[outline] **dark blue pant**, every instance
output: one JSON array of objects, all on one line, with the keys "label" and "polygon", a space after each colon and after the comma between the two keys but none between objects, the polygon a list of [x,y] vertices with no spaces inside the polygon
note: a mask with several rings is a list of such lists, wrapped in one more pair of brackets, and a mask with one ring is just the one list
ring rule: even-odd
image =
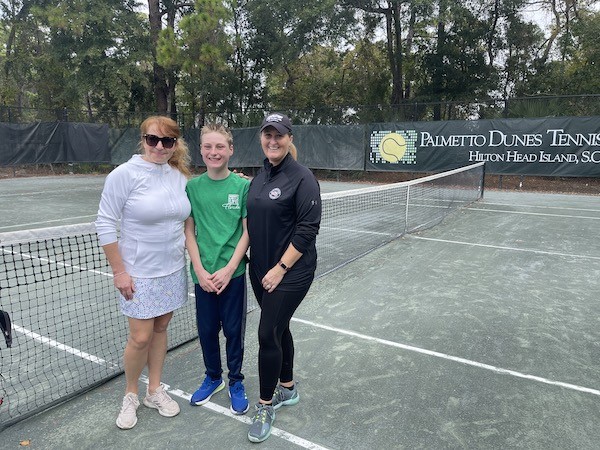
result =
[{"label": "dark blue pant", "polygon": [[247,305],[246,278],[245,274],[232,279],[226,289],[220,294],[206,292],[197,284],[195,285],[196,307],[196,318],[199,338],[206,370],[205,373],[213,379],[220,379],[223,372],[221,361],[219,338],[219,334],[222,328],[226,341],[226,350],[229,384],[243,380],[244,376],[241,372],[243,360]]}]

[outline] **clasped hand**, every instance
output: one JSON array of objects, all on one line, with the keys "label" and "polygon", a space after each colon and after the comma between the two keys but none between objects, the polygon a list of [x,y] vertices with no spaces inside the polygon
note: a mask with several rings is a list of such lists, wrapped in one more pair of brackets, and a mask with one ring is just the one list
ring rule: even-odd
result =
[{"label": "clasped hand", "polygon": [[218,270],[212,274],[205,270],[202,270],[201,273],[196,273],[198,278],[200,287],[206,292],[213,292],[218,295],[225,290],[231,280],[232,273],[234,272],[227,267]]}]

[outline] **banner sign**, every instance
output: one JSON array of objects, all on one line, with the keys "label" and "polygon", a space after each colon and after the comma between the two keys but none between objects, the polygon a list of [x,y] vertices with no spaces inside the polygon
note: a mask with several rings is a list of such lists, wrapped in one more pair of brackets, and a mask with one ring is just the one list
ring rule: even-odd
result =
[{"label": "banner sign", "polygon": [[370,124],[366,162],[366,170],[380,171],[440,172],[482,161],[486,161],[486,173],[497,174],[584,177],[600,177],[600,117],[589,117],[579,118],[567,117],[563,118],[483,120],[471,121],[417,122],[378,124]]},{"label": "banner sign", "polygon": [[[294,142],[298,148],[298,160],[311,169],[423,172],[435,173],[485,161],[488,174],[578,177],[600,177],[600,116],[588,117],[561,117],[557,118],[385,123],[362,125],[294,125]],[[107,124],[49,122],[38,122],[29,124],[0,123],[0,136],[4,145],[0,149],[0,166],[24,164],[80,162],[108,162],[119,164],[129,159],[132,153],[138,152],[140,141],[139,128],[109,129]],[[234,154],[230,162],[231,167],[261,167],[264,155],[260,145],[259,127],[233,129],[234,139]],[[203,165],[199,150],[200,130],[191,128],[184,133],[194,165]]]}]

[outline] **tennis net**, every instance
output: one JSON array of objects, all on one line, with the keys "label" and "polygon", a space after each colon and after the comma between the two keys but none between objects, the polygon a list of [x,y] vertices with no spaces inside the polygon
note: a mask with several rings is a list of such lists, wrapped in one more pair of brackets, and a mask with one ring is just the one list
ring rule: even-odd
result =
[{"label": "tennis net", "polygon": [[478,163],[446,172],[417,179],[410,181],[322,195],[323,211],[320,234],[317,241],[319,259],[317,276],[322,276],[337,269],[387,243],[406,234],[427,229],[439,223],[452,212],[482,198],[484,181],[484,163]]},{"label": "tennis net", "polygon": [[[11,320],[12,343],[0,341],[0,429],[99,385],[123,372],[122,355],[128,334],[127,323],[119,311],[110,268],[98,243],[93,223],[0,234],[0,310],[8,312]],[[483,163],[407,182],[322,195],[323,213],[320,232],[317,241],[319,259],[317,277],[322,276],[405,234],[434,226],[451,212],[481,198],[483,194]],[[196,338],[194,301],[188,301],[184,307],[176,312],[169,326],[169,347],[173,348]],[[248,312],[258,307],[249,291]],[[189,281],[190,297],[193,292],[193,284]]]}]

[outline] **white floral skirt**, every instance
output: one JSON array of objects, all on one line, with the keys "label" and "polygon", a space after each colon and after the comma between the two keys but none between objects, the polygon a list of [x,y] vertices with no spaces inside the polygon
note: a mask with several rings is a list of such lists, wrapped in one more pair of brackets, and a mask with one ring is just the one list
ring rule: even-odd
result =
[{"label": "white floral skirt", "polygon": [[148,319],[157,317],[173,311],[183,306],[188,298],[187,279],[187,268],[184,266],[181,270],[165,276],[156,278],[146,278],[132,277],[135,290],[133,300],[127,300],[119,294],[121,311],[125,316],[137,319]]}]

